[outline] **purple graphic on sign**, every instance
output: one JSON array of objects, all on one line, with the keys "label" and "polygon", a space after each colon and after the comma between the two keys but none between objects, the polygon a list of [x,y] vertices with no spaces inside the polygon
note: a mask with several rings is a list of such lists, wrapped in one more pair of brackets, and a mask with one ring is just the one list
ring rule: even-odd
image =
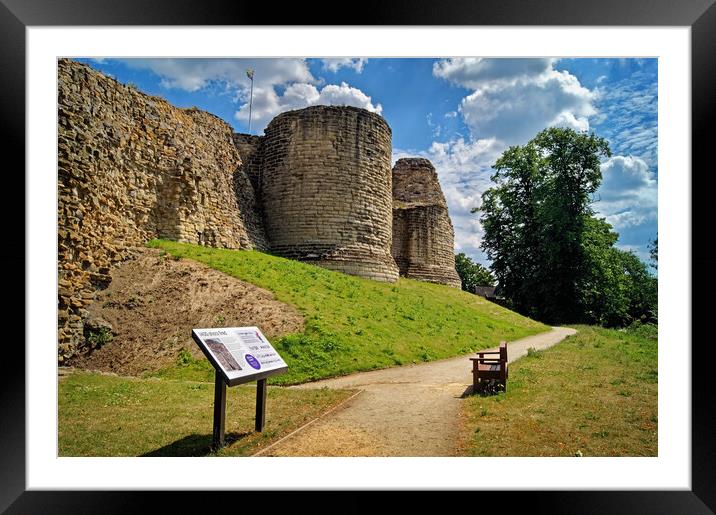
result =
[{"label": "purple graphic on sign", "polygon": [[260,370],[261,366],[259,362],[255,357],[250,354],[245,354],[245,358],[248,364],[255,369]]}]

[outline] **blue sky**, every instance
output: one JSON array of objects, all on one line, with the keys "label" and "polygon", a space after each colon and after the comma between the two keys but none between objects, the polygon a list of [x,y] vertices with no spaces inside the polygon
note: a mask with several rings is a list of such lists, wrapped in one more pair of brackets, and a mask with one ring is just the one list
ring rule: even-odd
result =
[{"label": "blue sky", "polygon": [[223,118],[239,132],[248,132],[249,67],[255,70],[251,132],[258,135],[278,112],[317,104],[354,105],[382,114],[393,129],[393,157],[422,156],[431,160],[438,171],[456,233],[456,250],[465,252],[479,262],[488,263],[480,247],[483,232],[477,216],[469,211],[479,205],[482,192],[491,186],[491,165],[509,145],[522,145],[547,126],[565,126],[595,132],[609,141],[614,156],[602,162],[603,183],[595,196],[594,209],[611,223],[620,235],[618,246],[635,251],[644,261],[648,260],[648,243],[657,235],[657,59],[592,58],[568,59],[532,58],[527,59],[437,58],[425,59],[349,58],[315,59],[280,58],[268,59],[221,59],[95,59],[83,61],[120,81],[133,83],[143,92],[161,96],[179,107],[200,107]]}]

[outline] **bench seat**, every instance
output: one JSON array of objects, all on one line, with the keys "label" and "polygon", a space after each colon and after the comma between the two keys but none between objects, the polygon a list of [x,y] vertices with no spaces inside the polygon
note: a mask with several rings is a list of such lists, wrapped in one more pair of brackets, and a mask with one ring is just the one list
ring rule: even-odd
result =
[{"label": "bench seat", "polygon": [[473,392],[482,391],[489,381],[496,381],[506,392],[506,385],[508,376],[507,349],[507,342],[501,342],[498,351],[488,351],[478,352],[478,357],[469,359],[473,362]]}]

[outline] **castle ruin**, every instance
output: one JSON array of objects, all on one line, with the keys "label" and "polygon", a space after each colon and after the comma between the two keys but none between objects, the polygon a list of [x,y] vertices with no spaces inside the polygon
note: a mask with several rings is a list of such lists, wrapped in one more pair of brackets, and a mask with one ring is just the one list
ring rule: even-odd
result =
[{"label": "castle ruin", "polygon": [[260,250],[366,278],[393,282],[399,275],[460,287],[454,264],[453,230],[435,170],[427,159],[400,159],[391,171],[391,129],[381,116],[356,107],[316,106],[280,114],[270,122],[263,137],[236,133],[225,121],[201,110],[176,108],[163,99],[146,95],[73,60],[58,60],[58,337],[60,362],[83,350],[87,308],[98,290],[110,283],[110,267],[130,257],[131,249],[155,237],[222,248]]},{"label": "castle ruin", "polygon": [[454,230],[448,214],[447,204],[439,184],[437,173],[431,162],[423,158],[404,158],[397,161],[392,171],[393,211],[392,222],[392,255],[399,269],[400,275],[419,280],[445,284],[460,288],[462,283],[455,269],[454,240]]}]

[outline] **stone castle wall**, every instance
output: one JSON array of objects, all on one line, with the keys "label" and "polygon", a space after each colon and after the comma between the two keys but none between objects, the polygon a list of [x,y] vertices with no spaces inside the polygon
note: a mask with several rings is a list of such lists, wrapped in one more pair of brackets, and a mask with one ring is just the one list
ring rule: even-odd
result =
[{"label": "stone castle wall", "polygon": [[401,275],[420,280],[444,284],[455,287],[461,287],[461,281],[455,269],[454,244],[454,230],[449,216],[446,202],[439,183],[437,174],[430,160],[420,158],[399,159],[392,170],[393,186],[393,200],[392,253]]},{"label": "stone castle wall", "polygon": [[261,186],[261,177],[262,157],[261,146],[263,137],[254,135],[234,133],[233,138],[234,143],[238,150],[242,160],[241,168],[252,183],[255,191],[259,193]]},{"label": "stone castle wall", "polygon": [[383,281],[395,281],[399,274],[390,252],[391,244],[392,191],[390,162],[392,149],[390,128],[382,117],[362,109],[347,107],[316,106],[280,114],[269,123],[262,142],[262,161],[260,198],[264,214],[264,223],[272,252],[282,256],[310,262],[330,269]]},{"label": "stone castle wall", "polygon": [[460,287],[460,281],[454,269],[453,230],[434,167],[425,159],[401,159],[391,172],[391,129],[381,116],[354,107],[316,106],[280,114],[267,126],[264,136],[237,134],[221,119],[197,109],[178,109],[161,98],[145,95],[75,61],[58,60],[58,333],[60,362],[89,348],[84,330],[96,326],[86,309],[99,289],[108,286],[111,266],[128,258],[132,248],[156,237],[217,247],[264,250],[353,275],[393,282],[400,275]]},{"label": "stone castle wall", "polygon": [[160,98],[147,96],[77,62],[61,59],[58,63],[58,331],[60,362],[82,348],[87,305],[93,300],[96,289],[108,285],[110,266],[128,257],[128,247],[140,245],[155,237],[228,248],[267,248],[262,222],[257,213],[253,189],[248,177],[239,168],[241,160],[233,140],[231,127],[217,117],[195,109],[178,109]]}]

